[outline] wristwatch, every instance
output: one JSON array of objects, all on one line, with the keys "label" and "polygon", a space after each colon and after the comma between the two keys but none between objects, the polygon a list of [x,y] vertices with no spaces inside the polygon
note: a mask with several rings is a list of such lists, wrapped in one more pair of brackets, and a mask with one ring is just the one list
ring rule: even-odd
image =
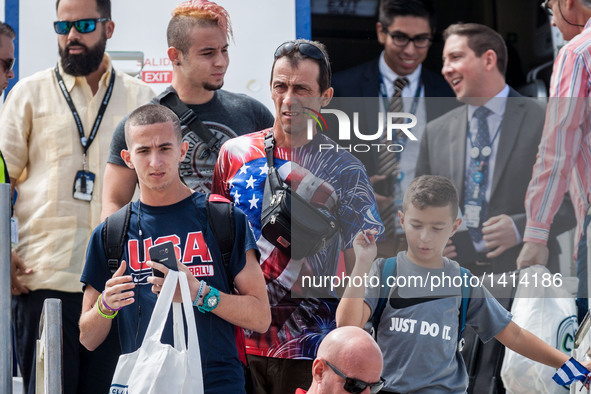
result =
[{"label": "wristwatch", "polygon": [[204,297],[203,304],[199,306],[197,306],[198,310],[203,313],[208,312],[210,312],[218,306],[219,302],[219,291],[213,287],[209,286],[210,290],[208,294]]}]

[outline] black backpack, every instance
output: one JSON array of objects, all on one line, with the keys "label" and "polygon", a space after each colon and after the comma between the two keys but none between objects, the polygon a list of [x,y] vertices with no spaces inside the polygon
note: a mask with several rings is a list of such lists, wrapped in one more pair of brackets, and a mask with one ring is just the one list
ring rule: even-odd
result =
[{"label": "black backpack", "polygon": [[[234,289],[233,281],[230,275],[229,267],[234,243],[234,205],[224,198],[214,194],[207,194],[206,199],[206,211],[209,224],[220,250],[230,289]],[[103,247],[108,260],[108,266],[112,275],[119,267],[121,258],[124,250],[131,213],[131,202],[106,218],[102,231],[103,241]],[[235,336],[238,352],[243,365],[245,376],[245,388],[247,393],[254,393],[253,381],[246,357],[244,332],[241,327],[235,326]]]},{"label": "black backpack", "polygon": [[[208,194],[206,198],[206,208],[209,225],[220,249],[229,284],[231,290],[233,287],[233,282],[229,275],[229,267],[234,241],[234,205],[217,198],[216,195]],[[106,218],[102,231],[103,241],[103,247],[108,260],[108,266],[112,275],[119,268],[121,256],[123,255],[124,247],[127,240],[127,232],[129,225],[131,210],[131,201],[116,212]]]}]

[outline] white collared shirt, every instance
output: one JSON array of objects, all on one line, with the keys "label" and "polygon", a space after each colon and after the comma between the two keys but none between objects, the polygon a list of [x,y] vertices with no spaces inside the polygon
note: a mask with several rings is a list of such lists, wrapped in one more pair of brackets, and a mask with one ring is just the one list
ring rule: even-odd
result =
[{"label": "white collared shirt", "polygon": [[[401,193],[403,194],[411,181],[414,180],[416,164],[419,154],[420,143],[427,121],[425,98],[425,87],[423,85],[419,94],[420,99],[418,103],[415,115],[417,118],[417,125],[410,130],[417,139],[417,141],[407,141],[401,155],[399,167],[404,176],[401,182]],[[412,73],[405,76],[410,82],[402,91],[403,103],[404,112],[410,112],[415,95],[420,83],[420,79],[422,68],[422,64]],[[394,93],[394,81],[399,77],[386,63],[384,57],[384,51],[382,51],[379,60],[379,71],[387,92],[388,98],[388,102]],[[384,106],[384,100],[380,100],[380,111],[387,112]]]},{"label": "white collared shirt", "polygon": [[[489,169],[487,178],[487,189],[485,195],[486,202],[490,202],[493,176],[499,144],[500,136],[500,131],[506,107],[508,95],[510,90],[506,83],[504,88],[495,96],[488,101],[484,106],[492,112],[487,119],[490,136],[492,143],[491,148],[492,150],[488,160],[488,167]],[[478,106],[468,104],[468,123],[469,127],[468,134],[469,141],[467,141],[465,158],[466,162],[466,171],[469,167],[471,159],[470,152],[473,145],[469,142],[475,140],[478,129],[478,120],[473,116]],[[474,244],[477,251],[480,252],[486,251],[485,240],[479,242]],[[515,223],[512,224],[519,243],[521,241],[521,237]]]}]

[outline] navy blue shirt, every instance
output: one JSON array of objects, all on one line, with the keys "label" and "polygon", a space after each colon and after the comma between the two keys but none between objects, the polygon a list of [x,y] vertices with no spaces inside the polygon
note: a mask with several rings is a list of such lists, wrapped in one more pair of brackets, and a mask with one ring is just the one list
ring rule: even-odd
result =
[{"label": "navy blue shirt", "polygon": [[[122,309],[117,315],[122,353],[130,353],[138,349],[141,344],[157,298],[146,279],[153,271],[145,264],[148,247],[171,240],[175,245],[178,259],[187,266],[199,280],[204,280],[210,285],[225,293],[231,293],[225,268],[213,232],[209,226],[205,208],[205,195],[199,192],[173,205],[155,207],[133,202],[127,240],[122,257],[127,263],[125,275],[131,275],[136,283],[134,303]],[[194,308],[200,347],[205,393],[217,393],[226,392],[239,393],[244,391],[244,378],[242,366],[238,356],[233,325],[211,313],[202,313]],[[102,232],[103,223],[92,232],[87,252],[87,257],[81,280],[102,293],[106,282],[111,276],[103,246]],[[244,212],[236,208],[234,213],[235,240],[228,275],[233,279],[244,267],[246,262],[245,255],[247,250],[253,249],[258,253],[255,241]],[[162,343],[173,344],[171,312],[162,337]],[[139,236],[140,227],[143,235]]]}]

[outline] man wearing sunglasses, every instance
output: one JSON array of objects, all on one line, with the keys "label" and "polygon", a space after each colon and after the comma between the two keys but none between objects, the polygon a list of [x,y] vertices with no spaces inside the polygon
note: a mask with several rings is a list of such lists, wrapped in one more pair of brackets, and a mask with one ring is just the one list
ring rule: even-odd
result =
[{"label": "man wearing sunglasses", "polygon": [[0,21],[0,63],[1,67],[0,74],[0,95],[5,90],[8,85],[8,81],[14,77],[13,67],[15,62],[14,53],[14,46],[13,41],[15,38],[15,33],[11,26]]},{"label": "man wearing sunglasses", "polygon": [[[14,46],[13,41],[16,35],[11,26],[0,21],[0,63],[2,68],[0,71],[0,96],[7,86],[9,79],[14,78],[13,68],[15,63],[14,52]],[[11,280],[12,294],[18,294],[28,291],[18,278],[18,275],[31,273],[32,271],[26,267],[20,258],[13,251],[11,260],[12,265],[11,274]],[[6,163],[0,150],[0,183],[10,183],[10,179]]]},{"label": "man wearing sunglasses", "polygon": [[536,264],[546,264],[549,254],[548,243],[550,226],[559,210],[564,195],[568,191],[573,203],[577,220],[577,233],[576,240],[578,244],[575,255],[579,285],[577,297],[578,317],[580,323],[588,310],[588,261],[587,240],[590,235],[588,228],[591,218],[590,204],[591,188],[591,135],[589,101],[591,94],[591,65],[589,61],[591,54],[591,0],[545,0],[542,5],[551,18],[552,24],[558,28],[567,44],[561,48],[555,60],[551,79],[548,105],[542,138],[525,201],[527,220],[524,236],[524,245],[517,260],[518,268]]},{"label": "man wearing sunglasses", "polygon": [[88,352],[80,346],[78,322],[82,306],[82,294],[79,279],[85,257],[86,244],[94,227],[100,223],[102,174],[114,128],[123,116],[136,107],[149,101],[153,96],[152,90],[142,82],[114,69],[105,51],[106,43],[114,31],[109,0],[58,0],[56,4],[57,17],[53,25],[57,35],[59,58],[55,66],[19,81],[9,94],[0,113],[0,148],[4,154],[11,181],[18,190],[18,199],[14,208],[19,224],[19,241],[14,251],[33,272],[18,277],[25,289],[13,289],[13,308],[18,359],[26,390],[32,394],[35,390],[35,348],[42,306],[45,298],[57,298],[62,301],[64,386],[66,393],[86,392],[108,392],[109,382],[108,374],[114,370],[118,349],[108,344],[96,352]]},{"label": "man wearing sunglasses", "polygon": [[[175,8],[167,29],[168,55],[173,67],[172,84],[163,93],[154,98],[153,103],[164,105],[185,116],[180,116],[183,129],[183,139],[189,143],[189,150],[184,160],[179,166],[182,179],[192,190],[209,193],[213,170],[220,147],[226,140],[252,131],[265,129],[273,125],[273,117],[270,111],[260,102],[243,94],[237,94],[222,89],[226,72],[229,65],[228,40],[232,35],[232,29],[228,13],[222,6],[206,0],[185,1]],[[107,166],[105,170],[105,186],[103,194],[103,218],[114,212],[132,199],[137,179],[136,172],[127,168],[121,156],[121,151],[127,148],[124,136],[124,118],[115,131]],[[172,107],[178,101],[185,107],[178,110]],[[199,119],[191,124],[193,117]]]},{"label": "man wearing sunglasses", "polygon": [[[376,25],[377,39],[384,49],[379,57],[368,62],[336,74],[333,79],[334,97],[369,98],[362,100],[342,100],[344,106],[354,105],[353,111],[360,113],[360,128],[364,134],[370,134],[379,129],[377,112],[405,112],[414,114],[419,122],[410,130],[418,141],[411,141],[404,135],[394,136],[392,141],[386,140],[385,133],[372,143],[392,144],[397,143],[404,147],[399,154],[373,148],[359,152],[354,149],[350,151],[363,162],[372,181],[386,230],[385,242],[378,242],[380,255],[393,255],[395,250],[404,249],[404,233],[396,227],[395,212],[399,210],[404,191],[414,176],[414,168],[418,155],[420,139],[426,122],[444,113],[455,105],[452,100],[436,100],[424,98],[453,97],[453,92],[440,75],[427,69],[423,65],[432,43],[436,25],[434,10],[431,0],[382,0],[379,9],[379,19]],[[342,144],[371,143],[353,138],[349,141],[336,141]],[[394,163],[397,163],[399,172],[395,174]]]},{"label": "man wearing sunglasses", "polygon": [[[252,226],[261,254],[261,266],[266,280],[272,315],[271,328],[265,333],[247,332],[246,344],[249,362],[260,393],[273,394],[293,393],[298,387],[308,387],[311,382],[310,372],[317,348],[324,335],[335,327],[335,314],[339,299],[337,293],[329,287],[317,289],[303,283],[304,277],[317,276],[331,278],[337,275],[341,249],[347,270],[352,270],[355,258],[351,243],[360,228],[382,230],[371,185],[361,163],[348,152],[333,149],[323,150],[324,146],[336,146],[335,142],[318,131],[316,125],[308,131],[308,123],[331,100],[333,91],[330,85],[331,71],[327,53],[321,43],[304,40],[296,40],[283,43],[275,52],[270,84],[271,94],[276,110],[274,127],[231,139],[223,145],[214,171],[212,192],[223,195],[245,212]],[[275,168],[282,181],[290,185],[291,192],[329,213],[333,223],[337,223],[339,234],[333,237],[318,251],[297,260],[285,250],[285,238],[261,235],[261,216],[269,167]],[[267,143],[274,162],[268,163],[265,147]],[[292,216],[303,214],[294,210]]]},{"label": "man wearing sunglasses", "polygon": [[301,389],[296,390],[296,394],[343,394],[348,393],[357,394],[378,393],[383,387],[385,381],[381,376],[383,361],[381,350],[375,341],[369,334],[359,327],[348,326],[338,328],[330,332],[322,341],[318,349],[317,356],[313,363],[312,370],[313,382],[307,392]]}]

